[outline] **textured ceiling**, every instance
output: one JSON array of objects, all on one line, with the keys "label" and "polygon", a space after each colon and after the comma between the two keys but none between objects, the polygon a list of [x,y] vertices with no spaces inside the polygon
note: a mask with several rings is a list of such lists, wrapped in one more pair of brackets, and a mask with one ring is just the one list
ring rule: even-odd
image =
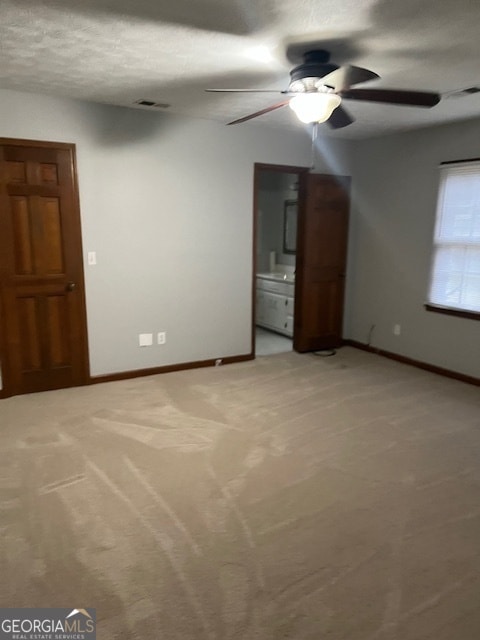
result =
[{"label": "textured ceiling", "polygon": [[[287,88],[291,64],[286,57],[286,45],[300,41],[318,42],[331,50],[333,61],[366,67],[381,75],[380,79],[368,83],[368,87],[388,87],[436,91],[445,95],[433,110],[343,101],[357,122],[334,133],[324,124],[321,131],[340,137],[355,138],[472,117],[480,115],[480,94],[463,97],[447,97],[450,92],[480,84],[480,39],[478,35],[480,4],[477,0],[229,0],[9,0],[0,0],[0,87],[51,94],[127,106],[142,98],[171,105],[169,111],[227,122],[280,101],[281,96],[265,94],[229,95],[204,93],[204,88]],[[301,127],[287,107],[251,121],[259,125]],[[263,47],[271,54],[270,62],[252,59],[252,49]]]}]

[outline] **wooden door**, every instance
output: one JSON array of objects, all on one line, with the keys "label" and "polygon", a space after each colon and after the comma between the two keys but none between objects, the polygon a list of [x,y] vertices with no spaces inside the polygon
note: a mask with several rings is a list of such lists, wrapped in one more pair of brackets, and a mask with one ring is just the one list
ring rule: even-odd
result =
[{"label": "wooden door", "polygon": [[0,139],[0,315],[2,367],[4,394],[11,395],[81,385],[87,381],[88,373],[87,339],[80,223],[75,165],[74,145]]},{"label": "wooden door", "polygon": [[302,178],[297,236],[294,349],[301,352],[333,348],[341,345],[348,229],[349,199],[349,178],[328,175],[308,174]]}]

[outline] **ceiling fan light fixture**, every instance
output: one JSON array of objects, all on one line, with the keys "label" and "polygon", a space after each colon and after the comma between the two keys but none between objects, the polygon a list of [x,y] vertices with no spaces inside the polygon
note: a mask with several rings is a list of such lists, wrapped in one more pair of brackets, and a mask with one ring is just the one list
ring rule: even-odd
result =
[{"label": "ceiling fan light fixture", "polygon": [[301,93],[319,91],[327,91],[328,93],[329,88],[323,83],[323,78],[315,76],[311,76],[291,81],[288,88],[288,92],[295,93]]},{"label": "ceiling fan light fixture", "polygon": [[341,104],[341,98],[337,94],[324,92],[313,92],[298,95],[292,98],[289,103],[290,108],[294,111],[298,119],[304,123],[321,123],[327,121],[330,117],[335,109]]}]

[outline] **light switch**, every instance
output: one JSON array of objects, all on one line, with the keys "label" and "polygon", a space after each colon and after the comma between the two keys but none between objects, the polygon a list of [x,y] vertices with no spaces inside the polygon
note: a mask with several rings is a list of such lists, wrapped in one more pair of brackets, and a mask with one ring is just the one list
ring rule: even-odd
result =
[{"label": "light switch", "polygon": [[140,347],[147,346],[151,346],[153,343],[153,334],[149,333],[144,333],[146,334],[139,334],[139,345]]},{"label": "light switch", "polygon": [[96,265],[97,263],[96,256],[96,252],[94,251],[89,251],[88,254],[88,265]]}]

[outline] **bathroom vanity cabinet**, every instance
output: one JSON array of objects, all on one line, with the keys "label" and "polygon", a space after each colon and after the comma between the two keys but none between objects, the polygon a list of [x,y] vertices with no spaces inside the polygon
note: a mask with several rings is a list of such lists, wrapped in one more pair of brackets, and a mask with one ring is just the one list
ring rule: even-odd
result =
[{"label": "bathroom vanity cabinet", "polygon": [[284,275],[280,274],[257,274],[256,281],[256,323],[257,325],[290,337],[293,337],[294,317],[294,281],[291,279],[286,279]]}]

